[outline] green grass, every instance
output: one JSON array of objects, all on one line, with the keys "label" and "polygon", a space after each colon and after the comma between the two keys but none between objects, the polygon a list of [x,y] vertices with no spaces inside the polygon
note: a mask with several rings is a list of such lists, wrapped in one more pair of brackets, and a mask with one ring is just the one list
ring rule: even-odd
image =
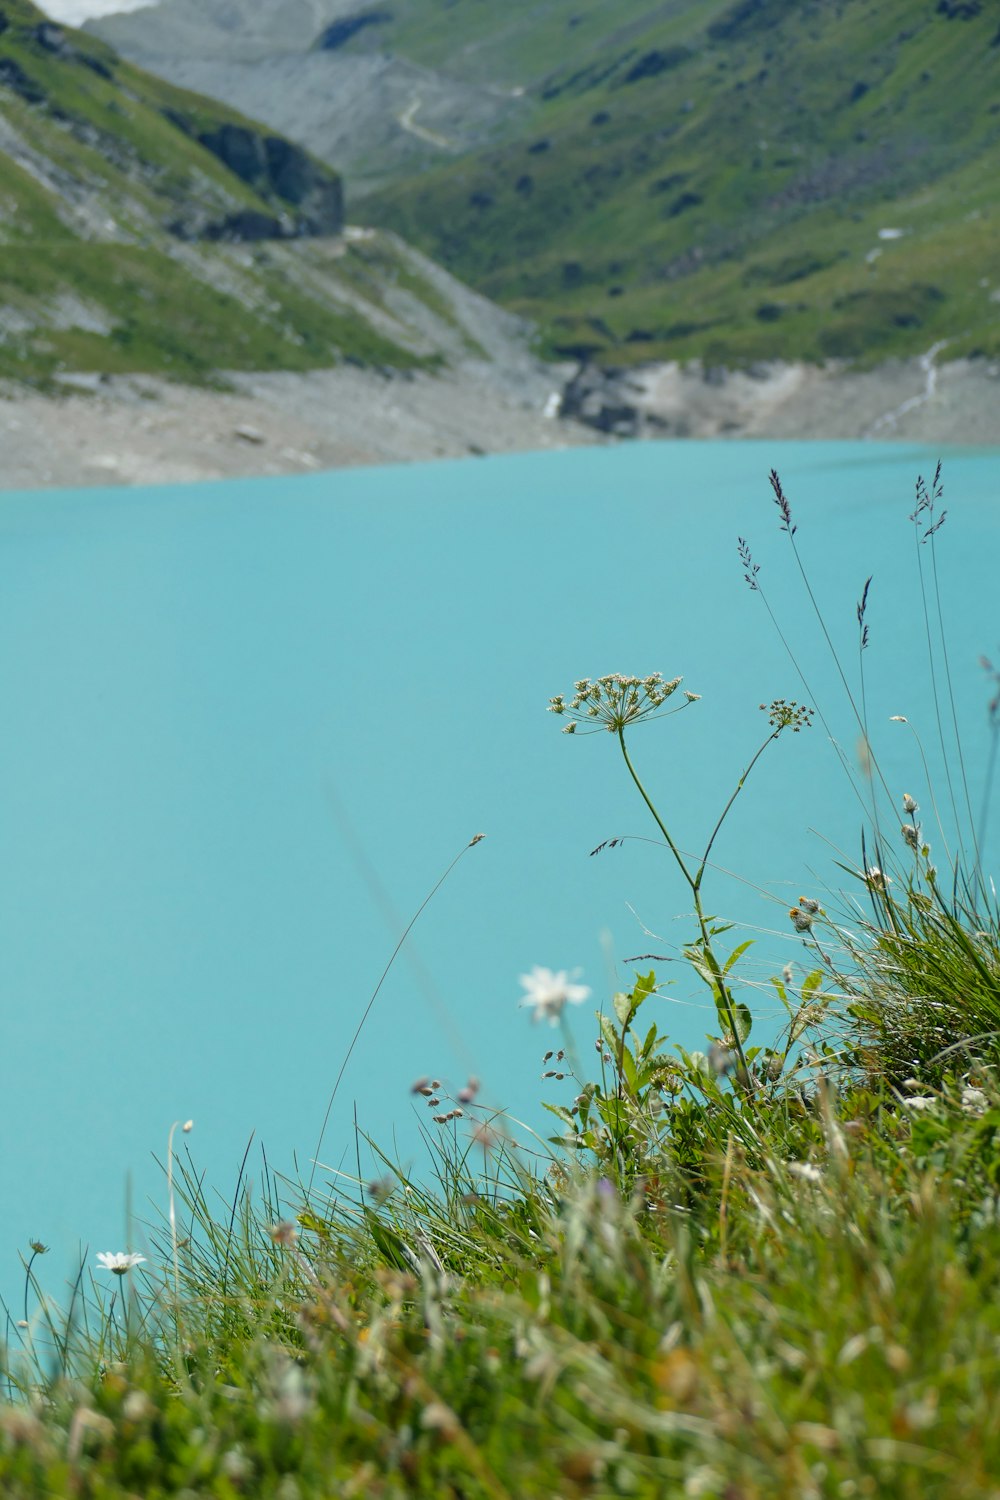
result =
[{"label": "green grass", "polygon": [[[588,1023],[552,1035],[551,1072],[580,1090],[570,1104],[551,1106],[554,1136],[511,1139],[505,1119],[477,1105],[472,1083],[454,1099],[434,1095],[427,1168],[412,1176],[372,1147],[380,1176],[369,1183],[340,1173],[327,1185],[239,1175],[230,1201],[208,1202],[195,1160],[169,1137],[165,1217],[144,1230],[149,1259],[118,1276],[84,1267],[63,1311],[42,1290],[45,1246],[25,1248],[24,1307],[9,1312],[0,1423],[0,1488],[13,1500],[69,1494],[88,1500],[372,1497],[519,1500],[523,1497],[704,1496],[717,1500],[890,1497],[894,1500],[982,1500],[1000,1492],[1000,913],[979,865],[982,812],[967,799],[961,741],[953,742],[933,555],[942,498],[938,477],[919,489],[914,525],[918,578],[909,596],[928,617],[950,763],[938,801],[954,807],[960,836],[932,866],[913,799],[889,796],[876,758],[861,791],[872,809],[862,872],[848,871],[842,914],[803,900],[791,914],[806,960],[773,981],[789,1019],[781,1038],[751,1047],[752,1017],[724,925],[695,924],[687,956],[718,1004],[719,1033],[705,1052],[687,1053],[658,1032],[656,972],[636,976],[630,992],[599,998],[594,1052]],[[610,728],[698,914],[713,832],[699,866],[677,853],[627,754],[632,724],[675,709],[678,685],[656,678],[583,680],[552,708],[576,733]],[[557,1023],[574,993],[548,972],[537,975],[532,1000]],[[800,569],[793,514],[776,475],[773,490],[793,569]],[[769,727],[805,728],[801,710],[778,700]],[[842,682],[864,732],[868,712],[863,683]],[[749,584],[770,611],[747,542],[740,543]],[[721,815],[744,789],[766,737]],[[863,663],[866,590],[857,621]]]},{"label": "green grass", "polygon": [[[462,72],[489,64],[528,88],[531,103],[501,143],[390,186],[364,201],[367,217],[394,228],[479,289],[542,323],[544,350],[617,364],[672,357],[738,365],[765,358],[844,359],[861,365],[924,351],[943,338],[954,341],[949,354],[1000,349],[1000,305],[995,300],[996,177],[1000,158],[1000,56],[994,16],[984,6],[966,21],[900,0],[877,6],[858,0],[839,6],[591,6],[574,26],[580,7],[557,4],[502,13],[464,2],[448,10],[450,41],[435,7],[410,0],[390,37],[408,56]],[[660,72],[629,80],[643,56],[665,59]],[[881,228],[903,228],[904,238],[882,243]]]}]

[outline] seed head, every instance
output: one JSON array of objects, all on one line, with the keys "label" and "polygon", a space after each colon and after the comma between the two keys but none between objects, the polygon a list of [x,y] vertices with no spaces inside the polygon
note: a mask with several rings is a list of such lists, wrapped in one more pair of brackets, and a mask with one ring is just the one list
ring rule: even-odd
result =
[{"label": "seed head", "polygon": [[[642,678],[617,673],[607,675],[596,680],[582,679],[576,683],[576,691],[568,701],[560,694],[550,700],[549,711],[569,719],[564,729],[564,733],[575,733],[579,724],[585,732],[595,732],[601,728],[616,734],[627,726],[659,715],[667,699],[673,695],[683,679],[679,677],[667,681],[658,672]],[[685,692],[685,705],[698,700],[698,695]]]},{"label": "seed head", "polygon": [[759,704],[760,709],[768,714],[768,722],[778,734],[788,728],[797,733],[803,728],[809,728],[814,717],[814,710],[796,702],[779,698],[768,704]]},{"label": "seed head", "polygon": [[914,798],[908,793],[904,793],[902,799],[904,810],[907,814],[911,814],[918,810],[918,805]]},{"label": "seed head", "polygon": [[802,910],[800,907],[796,906],[789,910],[788,914],[796,931],[800,933],[807,933],[811,930],[813,923],[813,917],[809,912]]}]

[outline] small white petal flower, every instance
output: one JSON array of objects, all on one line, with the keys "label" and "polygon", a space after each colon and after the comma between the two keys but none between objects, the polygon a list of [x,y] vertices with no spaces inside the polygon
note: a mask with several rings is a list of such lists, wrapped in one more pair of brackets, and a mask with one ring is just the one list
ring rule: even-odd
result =
[{"label": "small white petal flower", "polygon": [[117,1275],[122,1276],[139,1264],[144,1263],[145,1257],[136,1253],[116,1252],[103,1252],[97,1254],[97,1259],[102,1269],[110,1271]]},{"label": "small white petal flower", "polygon": [[554,972],[546,967],[534,966],[530,974],[520,975],[520,981],[527,993],[521,1003],[534,1008],[533,1021],[547,1018],[553,1026],[557,1023],[566,1004],[580,1004],[590,996],[591,991],[589,987],[571,982],[566,971]]},{"label": "small white petal flower", "polygon": [[787,1169],[790,1175],[817,1185],[823,1181],[823,1172],[812,1163],[795,1161],[787,1163]]},{"label": "small white petal flower", "polygon": [[987,1095],[980,1089],[970,1086],[963,1089],[961,1097],[961,1109],[969,1115],[983,1115],[989,1103]]},{"label": "small white petal flower", "polygon": [[918,1112],[926,1111],[935,1108],[938,1102],[937,1098],[933,1096],[924,1096],[918,1095],[902,1101],[905,1108]]}]

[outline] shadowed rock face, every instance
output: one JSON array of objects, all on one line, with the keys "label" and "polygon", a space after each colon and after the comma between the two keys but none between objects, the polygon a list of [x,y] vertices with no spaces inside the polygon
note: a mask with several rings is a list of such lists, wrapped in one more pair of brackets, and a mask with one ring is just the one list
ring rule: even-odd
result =
[{"label": "shadowed rock face", "polygon": [[322,32],[315,44],[316,48],[322,50],[335,50],[343,46],[357,34],[370,27],[385,24],[394,18],[391,10],[375,10],[341,18],[335,21]]},{"label": "shadowed rock face", "polygon": [[[226,123],[216,129],[198,133],[196,139],[242,181],[264,197],[274,202],[279,214],[273,217],[256,213],[238,213],[217,224],[174,223],[171,230],[186,237],[239,239],[338,234],[344,223],[343,194],[339,176],[308,155],[302,148],[280,137],[245,126]],[[190,120],[172,110],[167,117],[187,134],[193,134]],[[296,211],[289,216],[288,206]]]}]

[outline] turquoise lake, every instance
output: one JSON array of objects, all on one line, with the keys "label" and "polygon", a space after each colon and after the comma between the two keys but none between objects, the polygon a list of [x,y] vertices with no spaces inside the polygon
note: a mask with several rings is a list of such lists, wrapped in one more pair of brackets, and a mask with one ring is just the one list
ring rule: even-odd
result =
[{"label": "turquoise lake", "polygon": [[[0,830],[0,971],[5,1069],[0,1286],[20,1317],[20,1252],[37,1236],[53,1249],[37,1270],[57,1297],[82,1253],[147,1247],[142,1223],[166,1209],[162,1162],[172,1121],[195,1120],[185,1144],[225,1210],[251,1133],[250,1167],[308,1176],[328,1096],[357,1024],[402,929],[460,848],[482,832],[422,916],[377,999],[345,1075],[320,1154],[326,1168],[356,1173],[354,1120],[392,1156],[425,1170],[429,1112],[409,1087],[423,1073],[459,1090],[471,1071],[482,1079],[482,1100],[548,1134],[540,1100],[570,1101],[571,1082],[541,1081],[543,1052],[560,1038],[519,1007],[519,975],[535,965],[580,970],[594,997],[571,1015],[581,1058],[595,1058],[593,1009],[630,981],[632,954],[674,954],[692,932],[683,885],[654,841],[589,854],[615,835],[656,835],[609,735],[567,738],[546,708],[550,696],[606,672],[678,674],[702,700],[677,717],[635,729],[630,745],[641,774],[683,849],[702,842],[768,727],[758,705],[780,696],[819,704],[853,766],[859,735],[779,522],[766,475],[777,467],[792,505],[801,555],[853,688],[858,682],[857,602],[871,573],[865,675],[872,741],[893,796],[916,795],[928,841],[943,856],[913,729],[943,788],[913,531],[914,480],[932,474],[938,453],[899,445],[736,443],[653,444],[173,488],[5,494],[0,499]],[[860,866],[864,812],[820,724],[806,734],[784,736],[761,760],[717,842],[705,902],[759,939],[742,964],[760,1042],[781,1025],[767,978],[788,962],[812,968],[786,912],[802,893],[847,911],[859,892],[837,865]],[[945,521],[935,551],[972,805],[978,813],[990,743],[983,653],[1000,662],[1000,449],[944,452]],[[715,1015],[686,968],[670,960],[654,966],[675,985],[649,1009],[683,1046],[700,1047]],[[737,536],[748,538],[765,592],[806,673],[807,695],[737,557]],[[1000,869],[1000,819],[992,809],[983,867]],[[362,1174],[378,1172],[363,1146]]]}]

